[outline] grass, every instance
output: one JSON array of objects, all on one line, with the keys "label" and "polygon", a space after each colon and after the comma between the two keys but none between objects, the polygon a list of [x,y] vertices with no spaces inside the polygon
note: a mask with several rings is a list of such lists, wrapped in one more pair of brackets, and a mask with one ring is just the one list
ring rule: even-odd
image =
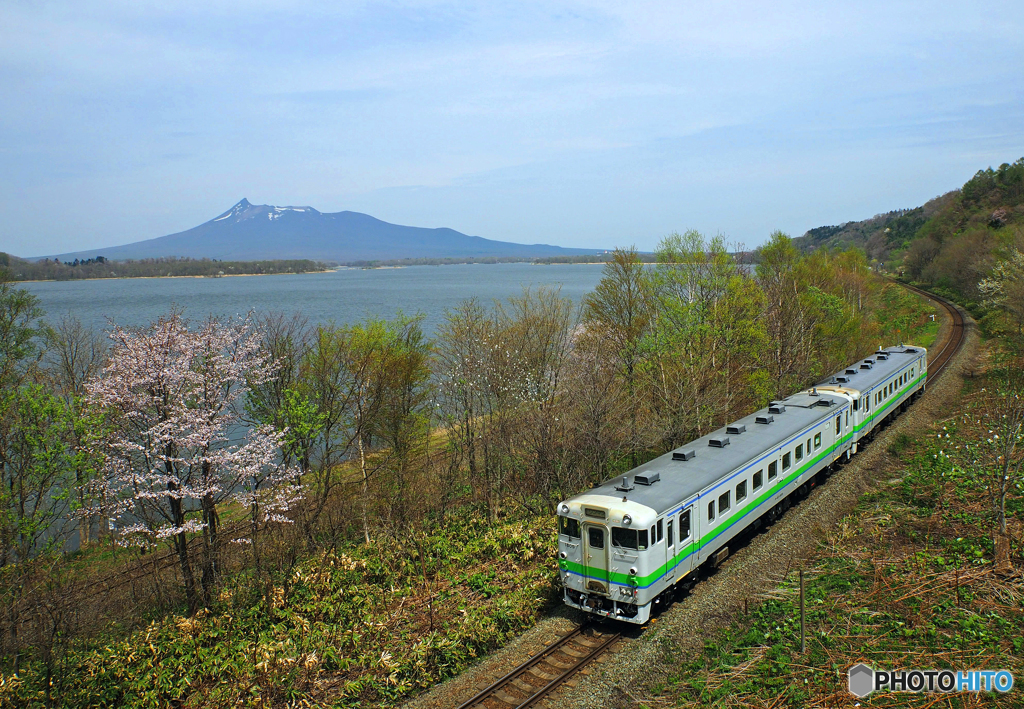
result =
[{"label": "grass", "polygon": [[935,342],[938,335],[939,325],[938,319],[935,321],[929,321],[917,330],[913,343],[925,348],[930,349]]}]

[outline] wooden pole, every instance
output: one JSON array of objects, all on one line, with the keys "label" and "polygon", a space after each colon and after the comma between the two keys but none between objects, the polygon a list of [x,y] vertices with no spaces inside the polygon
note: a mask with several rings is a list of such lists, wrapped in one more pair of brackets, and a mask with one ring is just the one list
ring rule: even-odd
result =
[{"label": "wooden pole", "polygon": [[805,603],[804,580],[804,573],[802,569],[799,572],[800,596],[800,626],[801,652],[802,654],[806,652],[805,628]]}]

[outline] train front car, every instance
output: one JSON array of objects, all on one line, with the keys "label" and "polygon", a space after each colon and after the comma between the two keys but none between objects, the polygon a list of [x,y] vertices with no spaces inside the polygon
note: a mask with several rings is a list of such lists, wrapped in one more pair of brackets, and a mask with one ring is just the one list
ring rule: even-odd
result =
[{"label": "train front car", "polygon": [[559,537],[559,567],[564,589],[564,599],[567,604],[593,614],[641,624],[649,619],[651,597],[639,580],[649,575],[657,565],[650,557],[650,528],[654,525],[657,514],[654,509],[628,499],[628,494],[636,484],[626,477],[616,485],[610,484],[562,502],[558,507]]}]

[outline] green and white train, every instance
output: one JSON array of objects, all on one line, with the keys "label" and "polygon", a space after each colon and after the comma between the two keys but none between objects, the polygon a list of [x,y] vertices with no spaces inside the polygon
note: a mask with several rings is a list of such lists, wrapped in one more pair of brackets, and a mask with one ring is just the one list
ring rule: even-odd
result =
[{"label": "green and white train", "polygon": [[559,541],[558,563],[567,604],[593,614],[643,625],[649,619],[653,608],[704,564],[716,566],[729,555],[729,544],[739,536],[777,518],[790,504],[826,478],[838,461],[848,459],[885,419],[906,408],[911,400],[925,391],[927,354],[925,348],[901,345],[876,352],[815,387],[774,403],[713,433],[693,441],[558,505]]}]

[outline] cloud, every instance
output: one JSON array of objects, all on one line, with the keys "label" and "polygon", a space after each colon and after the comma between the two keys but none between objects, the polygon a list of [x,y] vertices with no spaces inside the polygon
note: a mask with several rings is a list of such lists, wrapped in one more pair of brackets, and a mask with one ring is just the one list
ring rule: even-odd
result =
[{"label": "cloud", "polygon": [[832,5],[817,3],[409,2],[324,4],[301,1],[155,3],[121,0],[98,3],[14,2],[0,6],[0,91],[7,99],[0,110],[0,251],[60,252],[151,237],[194,226],[245,195],[265,202],[311,204],[322,210],[359,209],[384,219],[451,227],[494,238],[603,246],[629,240],[649,249],[666,232],[695,226],[756,241],[776,227],[795,231],[921,202],[961,183],[978,168],[1024,155],[1019,108],[1024,90],[1024,23],[1010,2],[941,6],[923,2]]}]

